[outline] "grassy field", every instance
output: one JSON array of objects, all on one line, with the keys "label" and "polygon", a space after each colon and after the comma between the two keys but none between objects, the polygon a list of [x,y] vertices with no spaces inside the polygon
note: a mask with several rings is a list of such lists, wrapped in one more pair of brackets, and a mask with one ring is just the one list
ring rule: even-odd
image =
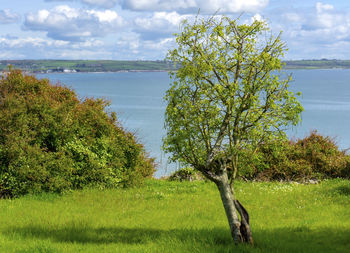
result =
[{"label": "grassy field", "polygon": [[345,180],[336,180],[326,181],[316,185],[308,185],[281,183],[254,183],[236,182],[237,196],[250,212],[255,246],[240,245],[236,247],[232,241],[218,191],[212,183],[198,182],[170,182],[158,180],[149,180],[141,189],[100,190],[95,189],[71,192],[63,195],[47,194],[28,196],[12,200],[0,200],[0,252],[178,252],[350,252],[350,182]]}]

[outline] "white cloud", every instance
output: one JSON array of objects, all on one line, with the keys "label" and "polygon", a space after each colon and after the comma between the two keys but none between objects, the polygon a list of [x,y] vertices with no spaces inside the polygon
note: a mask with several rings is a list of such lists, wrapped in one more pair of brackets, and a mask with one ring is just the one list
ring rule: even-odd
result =
[{"label": "white cloud", "polygon": [[145,48],[149,50],[155,50],[159,52],[162,52],[164,56],[162,57],[164,57],[171,45],[172,46],[173,46],[175,42],[175,39],[173,38],[166,38],[156,41],[145,41],[144,44],[144,48]]},{"label": "white cloud", "polygon": [[315,14],[311,17],[303,19],[300,33],[301,35],[310,37],[312,36],[316,36],[315,39],[321,42],[333,41],[335,40],[350,39],[350,13],[346,13],[335,10],[334,6],[329,4],[323,4],[319,2],[315,6]]},{"label": "white cloud", "polygon": [[[86,12],[94,16],[96,16],[99,20],[101,22],[109,23],[113,23],[115,21],[119,19],[121,19],[115,11],[108,10],[101,12],[103,11],[99,11],[91,10]],[[122,20],[119,20],[120,24],[122,24]]]},{"label": "white cloud", "polygon": [[79,1],[90,6],[94,6],[108,9],[111,8],[113,8],[116,4],[120,2],[122,0],[44,0],[47,2],[68,2]]},{"label": "white cloud", "polygon": [[[269,20],[274,32],[283,31],[282,37],[287,43],[288,50],[287,55],[287,59],[303,59],[338,58],[340,59],[349,58],[350,42],[350,13],[349,9],[341,9],[334,4],[326,4],[321,2],[317,2],[310,6],[294,8],[280,8],[272,10],[268,14]],[[341,48],[339,45],[343,45]]]},{"label": "white cloud", "polygon": [[141,11],[168,11],[179,10],[183,10],[191,8],[197,8],[197,5],[196,0],[125,0],[124,3],[124,7],[132,10]]},{"label": "white cloud", "polygon": [[188,15],[181,15],[175,12],[155,12],[152,16],[148,17],[142,17],[136,18],[134,22],[136,27],[135,30],[137,32],[145,39],[155,39],[163,37],[170,37],[173,33],[178,32],[181,21],[192,16]]},{"label": "white cloud", "polygon": [[117,32],[119,28],[123,26],[124,22],[123,18],[118,15],[115,11],[108,10],[102,11],[79,9],[72,8],[65,5],[55,7],[51,10],[40,10],[35,13],[28,13],[25,18],[24,29],[29,30],[47,32],[47,36],[56,40],[79,41],[94,37],[103,37],[110,33]]},{"label": "white cloud", "polygon": [[338,13],[334,13],[334,7],[331,5],[327,4],[323,4],[319,2],[317,3],[316,4],[316,17],[314,25],[315,25],[315,28],[330,28],[334,26],[343,21],[343,17],[339,16],[339,14]]},{"label": "white cloud", "polygon": [[317,13],[320,13],[324,11],[334,10],[334,6],[329,4],[324,4],[320,2],[318,2],[317,1],[316,6]]},{"label": "white cloud", "polygon": [[185,13],[196,13],[200,9],[202,13],[212,14],[218,11],[225,13],[257,12],[261,10],[267,6],[270,0],[44,0],[50,2],[60,2],[77,1],[87,5],[97,7],[109,9],[119,5],[123,6],[123,8],[128,9],[135,11],[175,11]]},{"label": "white cloud", "polygon": [[171,13],[165,12],[155,12],[151,18],[138,18],[134,21],[137,25],[146,29],[153,29],[151,28],[155,26],[157,27],[161,26],[162,27],[165,25],[178,26],[182,20],[187,17],[184,15],[179,15],[178,13],[174,12],[169,12]]},{"label": "white cloud", "polygon": [[0,51],[0,58],[3,59],[21,59],[25,58],[25,55],[23,54],[21,54],[17,52],[4,51]]},{"label": "white cloud", "polygon": [[83,42],[71,43],[67,41],[61,40],[49,40],[40,38],[30,37],[23,38],[19,38],[13,37],[15,38],[0,37],[0,48],[5,48],[9,49],[11,48],[16,49],[28,47],[32,47],[32,48],[36,47],[40,48],[42,47],[46,47],[67,48],[71,48],[75,49],[80,48],[94,48],[97,46],[101,46],[104,44],[102,41],[93,39],[88,40]]},{"label": "white cloud", "polygon": [[108,56],[105,43],[99,40],[92,39],[82,42],[71,42],[60,40],[54,40],[32,37],[18,38],[5,36],[7,37],[0,37],[0,57],[4,59],[50,59],[54,58],[61,59],[76,59],[101,58],[107,59]]},{"label": "white cloud", "polygon": [[124,59],[133,60],[137,59],[148,60],[157,60],[164,59],[169,48],[175,47],[175,38],[167,38],[151,39],[147,40],[142,38],[139,34],[133,32],[128,34],[128,36],[123,36],[119,38],[116,42],[114,51],[118,53],[117,57],[120,59]]},{"label": "white cloud", "polygon": [[253,23],[255,21],[264,21],[264,18],[258,13],[256,14],[255,15],[251,17],[250,22],[251,23]]},{"label": "white cloud", "polygon": [[138,35],[139,34],[131,33],[130,32],[129,36],[124,36],[118,40],[117,40],[116,44],[117,48],[117,51],[123,54],[127,53],[129,56],[136,55],[137,55],[141,52],[139,51],[141,44],[140,39]]},{"label": "white cloud", "polygon": [[287,22],[295,23],[300,22],[304,19],[303,18],[300,14],[292,12],[286,12],[288,13],[283,13],[283,17],[285,18]]},{"label": "white cloud", "polygon": [[329,29],[333,30],[337,30],[341,26],[349,26],[350,18],[349,13],[346,13],[336,10],[333,5],[328,4],[324,4],[320,2],[316,2],[314,9],[315,11],[311,13],[304,13],[304,16],[301,18],[300,14],[295,14],[295,17],[299,17],[298,20],[294,20],[297,22],[301,22],[302,26],[301,29],[305,31],[311,31]]},{"label": "white cloud", "polygon": [[217,11],[224,13],[256,12],[265,8],[268,4],[269,0],[124,0],[124,4],[123,7],[129,9],[137,11],[176,11],[181,12],[192,13],[197,12],[199,8],[202,13],[214,14]]},{"label": "white cloud", "polygon": [[19,48],[24,47],[28,45],[35,47],[40,46],[38,47],[43,46],[44,43],[45,45],[45,40],[37,38],[33,38],[29,37],[30,38],[16,38],[14,39],[0,38],[0,44],[1,48]]},{"label": "white cloud", "polygon": [[93,6],[96,6],[104,8],[111,8],[115,6],[119,1],[120,0],[82,0],[83,3]]},{"label": "white cloud", "polygon": [[0,10],[0,24],[9,24],[18,22],[20,19],[20,15],[16,13],[15,13],[8,9],[3,9],[5,10]]}]

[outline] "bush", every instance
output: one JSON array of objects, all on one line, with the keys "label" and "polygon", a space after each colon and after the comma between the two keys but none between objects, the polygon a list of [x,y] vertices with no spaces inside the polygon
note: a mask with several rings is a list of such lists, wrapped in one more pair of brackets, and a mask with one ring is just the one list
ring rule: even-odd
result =
[{"label": "bush", "polygon": [[262,146],[257,152],[253,159],[246,159],[242,167],[240,176],[252,179],[255,178],[265,180],[290,180],[303,181],[311,179],[320,179],[341,177],[344,178],[350,178],[350,157],[345,151],[341,151],[330,137],[320,135],[314,130],[310,135],[302,139],[295,141],[286,141],[270,143]]},{"label": "bush", "polygon": [[186,167],[178,170],[171,174],[168,179],[170,181],[191,181],[200,180],[204,180],[204,179],[200,172],[197,171],[190,167]]},{"label": "bush", "polygon": [[140,184],[144,178],[152,176],[154,172],[154,160],[148,157],[142,145],[136,142],[134,135],[124,130],[117,121],[115,113],[106,114],[106,107],[110,104],[102,99],[94,99],[90,98],[80,101],[74,91],[59,85],[51,85],[47,79],[38,80],[33,76],[27,75],[18,70],[11,70],[0,79],[0,197],[13,197],[29,193],[36,193],[44,191],[61,192],[70,189],[80,189],[87,186],[108,187],[121,187]]}]

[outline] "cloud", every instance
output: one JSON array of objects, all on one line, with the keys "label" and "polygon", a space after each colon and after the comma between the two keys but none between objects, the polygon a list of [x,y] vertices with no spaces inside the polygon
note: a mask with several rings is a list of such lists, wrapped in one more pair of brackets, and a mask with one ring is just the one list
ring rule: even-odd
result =
[{"label": "cloud", "polygon": [[116,50],[120,54],[118,59],[124,59],[133,60],[137,59],[142,60],[155,60],[164,59],[165,56],[169,48],[174,46],[175,42],[175,38],[163,38],[152,40],[143,40],[137,33],[132,33],[131,36],[125,36],[119,39],[116,44]]},{"label": "cloud", "polygon": [[67,41],[61,40],[49,40],[41,38],[32,37],[20,38],[16,37],[2,36],[4,37],[0,37],[0,47],[4,49],[5,48],[9,49],[11,48],[16,49],[29,47],[33,48],[35,47],[39,48],[44,47],[69,48],[75,49],[82,48],[94,48],[99,46],[103,46],[104,44],[101,40],[91,39],[86,41],[74,43],[71,43]]},{"label": "cloud", "polygon": [[173,33],[178,32],[181,21],[192,16],[188,15],[181,15],[175,12],[156,12],[151,15],[153,16],[145,17],[140,17],[136,18],[134,22],[135,26],[135,31],[140,34],[143,39],[148,40],[162,38],[172,36]]},{"label": "cloud", "polygon": [[0,57],[4,59],[51,59],[55,58],[60,59],[76,59],[101,58],[108,59],[108,51],[104,42],[96,39],[91,39],[81,42],[72,42],[60,40],[55,40],[32,37],[19,38],[15,37],[4,36],[0,38]]},{"label": "cloud", "polygon": [[125,0],[124,3],[123,7],[127,9],[129,9],[137,11],[175,11],[193,9],[199,8],[197,6],[196,0]]},{"label": "cloud", "polygon": [[20,15],[16,13],[15,13],[8,9],[3,9],[5,10],[0,10],[0,24],[9,24],[18,22],[20,19]]},{"label": "cloud", "polygon": [[317,13],[320,13],[324,11],[334,10],[334,6],[333,6],[329,4],[324,4],[320,2],[317,2],[316,5],[316,9]]},{"label": "cloud", "polygon": [[123,36],[119,39],[116,42],[116,51],[118,51],[119,53],[126,54],[126,52],[129,56],[133,55],[138,55],[140,52],[141,43],[139,34],[133,33],[129,33],[128,36]]},{"label": "cloud", "polygon": [[29,37],[27,38],[18,38],[14,37],[12,38],[7,36],[5,37],[0,38],[0,47],[3,48],[9,49],[10,48],[16,48],[16,49],[28,47],[39,47],[52,46],[56,46],[60,47],[69,44],[69,42],[63,41],[48,41],[44,39],[38,38]]},{"label": "cloud", "polygon": [[96,6],[104,8],[110,8],[114,7],[118,2],[119,4],[119,0],[82,0],[82,2],[91,6]]},{"label": "cloud", "polygon": [[324,4],[320,2],[317,2],[314,8],[314,12],[312,16],[308,15],[304,18],[300,18],[301,26],[299,33],[302,36],[314,41],[321,43],[328,43],[336,41],[346,40],[350,40],[350,13],[348,13],[336,10],[334,6],[329,4]]},{"label": "cloud", "polygon": [[153,40],[142,40],[138,34],[132,32],[130,33],[126,33],[113,43],[109,44],[100,40],[92,39],[80,42],[72,42],[60,40],[55,40],[42,38],[30,37],[20,38],[4,36],[0,36],[0,58],[5,59],[103,59],[126,60],[134,60],[138,59],[147,60],[156,60],[163,59],[169,47],[173,46],[176,41],[172,38],[168,38]]},{"label": "cloud", "polygon": [[196,13],[200,9],[201,13],[208,14],[214,14],[217,10],[221,13],[231,13],[252,12],[256,12],[265,8],[268,4],[270,0],[124,0],[123,6],[124,8],[136,11],[176,11],[182,13]]},{"label": "cloud", "polygon": [[341,13],[335,10],[333,5],[328,4],[324,4],[320,2],[317,2],[315,6],[315,11],[312,18],[310,16],[310,19],[305,19],[305,21],[303,25],[303,29],[306,30],[315,30],[329,28],[339,25],[345,21],[346,21],[346,17]]},{"label": "cloud", "polygon": [[85,4],[90,6],[94,6],[108,9],[112,8],[117,5],[116,4],[120,2],[120,0],[44,0],[47,2],[68,2],[79,1]]},{"label": "cloud", "polygon": [[293,8],[283,8],[273,9],[268,11],[269,22],[274,32],[277,33],[282,30],[282,39],[287,42],[288,51],[287,56],[288,59],[305,59],[336,58],[340,59],[349,58],[350,43],[350,13],[348,9],[339,9],[336,5],[317,2],[312,5]]},{"label": "cloud", "polygon": [[213,14],[217,11],[224,13],[256,12],[265,8],[268,4],[270,0],[44,0],[48,2],[80,2],[89,6],[98,7],[108,9],[115,7],[117,5],[121,5],[124,9],[128,9],[134,11],[155,11],[160,12],[165,11],[170,12],[174,11],[182,13],[197,13],[200,8],[202,14]]},{"label": "cloud", "polygon": [[293,12],[288,12],[283,14],[283,18],[286,19],[284,20],[290,23],[297,23],[302,21],[303,19],[303,18],[300,14]]},{"label": "cloud", "polygon": [[41,31],[47,32],[47,36],[56,40],[75,41],[81,41],[95,37],[103,37],[108,34],[116,32],[123,26],[124,22],[123,18],[118,15],[115,11],[109,10],[102,11],[79,9],[72,8],[66,5],[62,5],[50,10],[43,9],[33,13],[26,14],[24,25],[24,30]]},{"label": "cloud", "polygon": [[256,13],[256,14],[250,17],[250,19],[246,19],[242,22],[246,24],[251,24],[256,21],[261,21],[266,22],[266,21],[263,16],[262,16],[258,13]]}]

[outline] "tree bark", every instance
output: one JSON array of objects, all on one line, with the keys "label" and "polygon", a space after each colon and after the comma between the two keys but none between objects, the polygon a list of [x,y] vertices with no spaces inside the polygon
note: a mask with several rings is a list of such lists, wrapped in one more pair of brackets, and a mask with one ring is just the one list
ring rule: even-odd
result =
[{"label": "tree bark", "polygon": [[244,242],[246,242],[250,244],[254,244],[253,239],[250,227],[249,220],[249,215],[247,211],[240,202],[236,199],[234,201],[234,205],[236,209],[239,213],[241,217],[240,231],[241,233],[243,243]]},{"label": "tree bark", "polygon": [[243,240],[240,229],[240,223],[239,219],[234,203],[234,198],[229,182],[226,170],[225,170],[215,183],[216,183],[217,186],[220,193],[221,198],[225,211],[228,221],[230,227],[231,235],[233,239],[236,244],[243,241]]}]

